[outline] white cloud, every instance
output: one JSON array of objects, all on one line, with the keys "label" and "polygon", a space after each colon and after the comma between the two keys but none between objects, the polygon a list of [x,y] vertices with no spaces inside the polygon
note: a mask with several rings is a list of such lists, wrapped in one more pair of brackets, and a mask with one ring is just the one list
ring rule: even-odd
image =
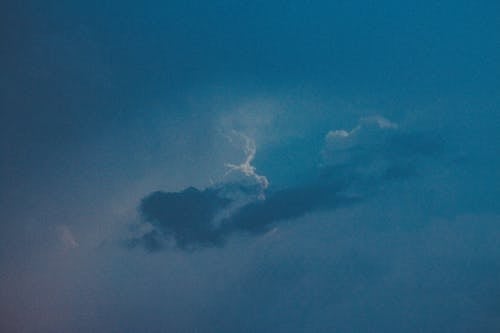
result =
[{"label": "white cloud", "polygon": [[[239,172],[243,174],[243,175],[252,179],[260,186],[261,192],[259,196],[260,198],[264,198],[264,190],[268,187],[269,183],[268,179],[264,176],[260,175],[256,172],[256,168],[251,164],[255,157],[256,153],[256,146],[255,141],[244,134],[233,130],[232,134],[237,137],[244,141],[244,151],[246,156],[244,161],[240,164],[235,164],[227,163],[226,166],[228,169],[225,176],[226,176],[233,172]],[[228,137],[231,141],[232,141],[232,137]]]},{"label": "white cloud", "polygon": [[[325,147],[323,151],[323,155],[324,159],[327,164],[337,164],[344,163],[351,159],[357,153],[352,150],[360,148],[365,148],[374,145],[378,145],[382,144],[388,134],[398,130],[399,125],[383,117],[377,115],[368,117],[361,118],[356,126],[350,130],[340,129],[332,130],[327,133],[325,137]],[[359,155],[362,149],[359,149]]]},{"label": "white cloud", "polygon": [[365,117],[360,120],[361,124],[365,124],[369,125],[372,124],[376,124],[379,128],[384,129],[397,129],[399,126],[395,123],[381,116],[375,115],[376,116]]}]

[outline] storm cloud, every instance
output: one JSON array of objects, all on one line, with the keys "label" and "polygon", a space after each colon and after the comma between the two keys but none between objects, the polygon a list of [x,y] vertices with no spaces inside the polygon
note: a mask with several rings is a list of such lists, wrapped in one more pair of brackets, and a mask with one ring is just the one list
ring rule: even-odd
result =
[{"label": "storm cloud", "polygon": [[167,240],[173,240],[176,247],[185,250],[200,249],[204,247],[222,246],[231,235],[241,233],[255,235],[266,233],[281,222],[297,218],[314,211],[330,210],[358,203],[373,194],[383,183],[400,180],[418,175],[418,167],[421,160],[440,156],[443,148],[438,136],[401,130],[398,125],[380,116],[374,116],[361,119],[356,127],[350,130],[339,130],[329,131],[325,136],[322,153],[324,163],[318,167],[312,181],[301,184],[293,184],[285,188],[266,191],[268,184],[267,178],[256,173],[255,167],[251,163],[256,153],[255,143],[245,136],[245,152],[247,157],[241,166],[229,165],[230,171],[240,172],[242,177],[237,181],[217,184],[202,190],[192,187],[179,192],[167,192],[159,191],[149,194],[141,200],[139,211],[144,223],[148,224],[152,229],[141,235],[129,239],[126,243],[129,248],[140,246],[151,252],[170,247]]},{"label": "storm cloud", "polygon": [[499,1],[370,2],[338,1],[61,1],[0,1],[0,236],[0,332],[174,332],[178,333],[430,332],[500,332],[500,227],[500,154],[500,91]]}]

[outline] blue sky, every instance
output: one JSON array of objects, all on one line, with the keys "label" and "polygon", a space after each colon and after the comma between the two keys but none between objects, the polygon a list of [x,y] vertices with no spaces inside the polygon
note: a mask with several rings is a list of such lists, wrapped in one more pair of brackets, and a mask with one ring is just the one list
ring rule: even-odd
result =
[{"label": "blue sky", "polygon": [[500,72],[499,4],[495,1],[418,3],[395,1],[239,1],[149,1],[139,4],[128,1],[17,2],[4,0],[0,6],[0,265],[0,330],[11,332],[138,332],[497,332],[500,328],[500,246],[499,166]]}]

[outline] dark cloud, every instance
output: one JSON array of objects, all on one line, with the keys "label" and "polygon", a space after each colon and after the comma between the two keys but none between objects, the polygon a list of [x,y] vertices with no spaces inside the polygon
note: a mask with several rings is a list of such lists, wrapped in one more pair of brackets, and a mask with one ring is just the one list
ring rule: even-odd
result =
[{"label": "dark cloud", "polygon": [[[174,238],[178,247],[183,248],[189,247],[191,244],[210,245],[214,245],[219,244],[222,240],[220,233],[211,223],[217,213],[229,205],[230,199],[219,196],[218,191],[214,189],[208,189],[201,191],[193,187],[191,187],[179,192],[173,192],[169,193],[161,192],[156,192],[144,198],[140,206],[140,211],[145,220],[157,228],[165,236]],[[149,250],[156,250],[160,248],[158,237],[158,233],[148,233],[139,240],[130,244],[133,245],[139,241],[143,245]]]},{"label": "dark cloud", "polygon": [[[203,190],[190,187],[180,192],[155,192],[142,199],[139,210],[144,221],[154,229],[127,242],[128,247],[142,246],[150,252],[164,249],[164,239],[173,239],[179,249],[194,249],[206,246],[222,246],[229,236],[236,233],[262,234],[268,231],[278,222],[297,218],[314,211],[334,209],[359,202],[376,191],[380,186],[387,182],[405,179],[418,174],[419,161],[424,157],[437,157],[443,152],[442,143],[436,135],[403,131],[397,125],[384,118],[376,116],[362,119],[356,127],[349,131],[342,130],[330,131],[325,138],[325,147],[323,151],[324,165],[318,169],[316,180],[303,184],[290,186],[285,189],[270,191],[263,197],[263,188],[259,182],[249,182],[250,176],[236,182],[218,184]],[[254,171],[254,167],[248,162],[247,168]]]},{"label": "dark cloud", "polygon": [[209,188],[201,191],[192,187],[180,192],[155,192],[143,199],[139,209],[144,221],[151,224],[155,229],[141,236],[127,240],[127,246],[132,248],[140,245],[151,252],[163,249],[163,238],[173,238],[177,247],[183,249],[193,249],[205,246],[221,246],[226,238],[233,233],[244,232],[254,234],[260,234],[269,230],[273,223],[296,218],[314,210],[325,209],[334,209],[360,200],[360,198],[352,197],[340,193],[343,187],[338,184],[324,184],[316,183],[305,186],[290,188],[272,193],[264,200],[257,200],[253,201],[233,210],[230,206],[237,201],[222,196],[222,190]]},{"label": "dark cloud", "polygon": [[334,209],[360,200],[360,198],[352,197],[342,194],[342,186],[335,184],[324,184],[316,183],[310,185],[282,190],[272,194],[266,200],[253,202],[243,207],[239,210],[229,219],[225,230],[232,231],[245,231],[255,233],[259,233],[267,231],[271,223],[297,218],[311,211],[322,209]]}]

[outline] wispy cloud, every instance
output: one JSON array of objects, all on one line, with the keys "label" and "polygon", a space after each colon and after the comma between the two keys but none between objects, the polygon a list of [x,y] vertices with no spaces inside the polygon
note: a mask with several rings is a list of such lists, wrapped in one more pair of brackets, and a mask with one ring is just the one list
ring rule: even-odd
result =
[{"label": "wispy cloud", "polygon": [[261,190],[260,198],[263,199],[265,190],[269,185],[269,181],[265,176],[257,174],[255,167],[251,164],[255,157],[257,151],[255,141],[244,134],[239,132],[233,131],[233,136],[238,137],[244,141],[244,150],[246,157],[243,163],[239,164],[239,165],[228,163],[225,165],[230,169],[226,172],[225,177],[232,172],[240,172],[247,177],[255,180],[260,186],[262,191]]}]

